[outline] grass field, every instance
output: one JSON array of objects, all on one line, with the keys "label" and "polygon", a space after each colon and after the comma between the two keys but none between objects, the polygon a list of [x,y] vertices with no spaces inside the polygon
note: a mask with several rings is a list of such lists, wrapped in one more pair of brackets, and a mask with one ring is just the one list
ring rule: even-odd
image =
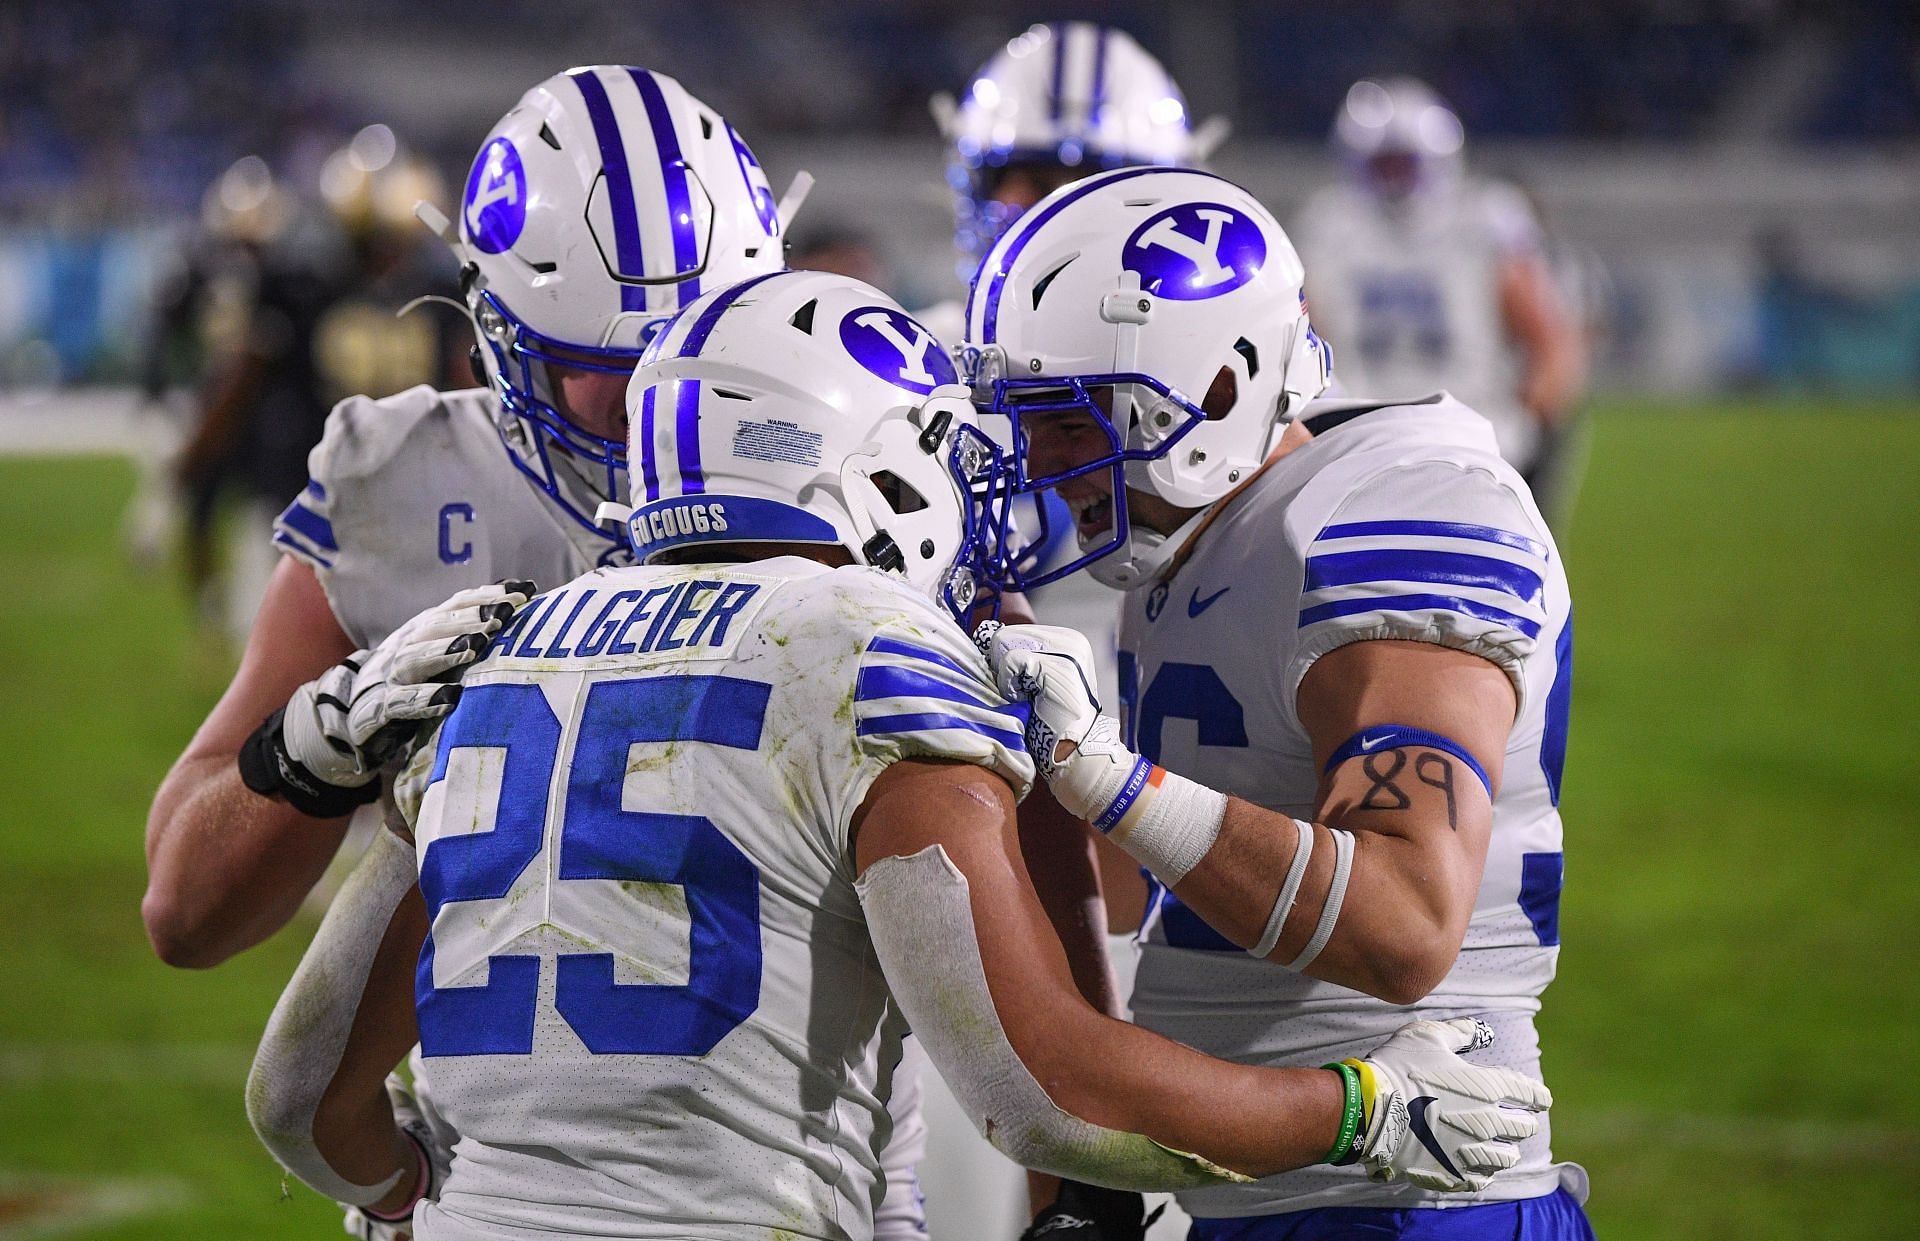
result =
[{"label": "grass field", "polygon": [[[1920,723],[1920,407],[1754,407],[1613,406],[1597,415],[1592,467],[1566,550],[1578,604],[1577,683],[1565,802],[1568,860],[1560,979],[1548,994],[1544,1028],[1558,1151],[1590,1168],[1598,1234],[1613,1239],[1909,1236],[1920,1201],[1920,1079],[1911,1069],[1919,1004]],[[117,460],[0,460],[0,577],[16,598],[0,667],[0,1155],[0,1241],[41,1234],[97,1238],[320,1237],[339,1235],[334,1209],[282,1177],[247,1131],[239,1092],[252,1045],[308,934],[307,921],[213,973],[172,972],[150,957],[138,920],[144,815],[152,788],[226,680],[222,655],[196,647],[173,583],[134,574],[121,562],[114,529],[132,470]]]}]

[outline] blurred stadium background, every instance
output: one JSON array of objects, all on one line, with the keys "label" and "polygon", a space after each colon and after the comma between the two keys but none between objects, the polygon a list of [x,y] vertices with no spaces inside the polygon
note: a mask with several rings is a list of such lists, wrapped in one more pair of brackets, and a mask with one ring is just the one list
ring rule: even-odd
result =
[{"label": "blurred stadium background", "polygon": [[[1473,168],[1517,181],[1539,202],[1568,291],[1587,310],[1597,348],[1588,479],[1563,538],[1582,621],[1568,792],[1569,861],[1561,971],[1543,1019],[1559,1151],[1593,1172],[1592,1216],[1603,1238],[1906,1236],[1920,1202],[1920,1091],[1905,1068],[1919,1002],[1913,693],[1920,667],[1920,9],[1888,0],[1490,0],[1125,3],[673,3],[313,0],[0,1],[0,574],[17,600],[0,672],[0,996],[0,1237],[332,1236],[338,1216],[297,1184],[288,1192],[246,1128],[239,1091],[252,1043],[313,925],[309,919],[214,973],[179,974],[152,959],[140,930],[141,832],[150,791],[226,681],[234,651],[179,583],[179,550],[124,534],[123,511],[159,480],[192,421],[217,312],[166,320],[207,245],[203,204],[221,173],[251,154],[270,168],[311,263],[339,262],[354,240],[317,207],[330,156],[360,132],[362,162],[411,147],[456,187],[482,135],[528,85],[569,64],[625,60],[670,71],[748,134],[779,191],[803,167],[820,179],[795,241],[850,248],[910,307],[957,294],[943,148],[926,108],[1028,22],[1086,16],[1127,28],[1172,69],[1196,119],[1225,114],[1236,130],[1212,165],[1262,196],[1282,219],[1336,172],[1324,136],[1347,85],[1367,73],[1417,73],[1461,111]],[[423,247],[355,286],[381,307],[450,287],[451,272]],[[384,314],[332,356],[332,377],[378,383],[393,338]],[[936,1241],[1012,1234],[965,1202]],[[457,322],[430,319],[433,364],[464,350]],[[223,183],[229,213],[257,203],[251,173]],[[262,548],[244,504],[209,512]]]}]

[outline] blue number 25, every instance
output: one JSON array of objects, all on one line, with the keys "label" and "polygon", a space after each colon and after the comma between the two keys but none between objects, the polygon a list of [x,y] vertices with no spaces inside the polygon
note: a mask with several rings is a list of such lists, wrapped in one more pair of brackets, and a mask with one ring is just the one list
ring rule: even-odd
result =
[{"label": "blue number 25", "polygon": [[[631,811],[620,804],[630,746],[644,742],[699,742],[757,750],[771,686],[729,677],[668,676],[595,683],[589,690],[567,779],[556,879],[609,879],[681,885],[691,921],[686,985],[616,983],[613,953],[564,953],[556,959],[555,1008],[594,1054],[703,1055],[757,1009],[762,971],[758,871],[745,854],[705,816]],[[493,830],[435,838],[424,853],[420,883],[432,919],[450,902],[502,899],[542,850],[562,727],[535,685],[495,684],[470,688],[442,732],[431,781],[444,780],[451,752],[463,748],[505,750]],[[426,1055],[531,1054],[539,984],[539,956],[491,955],[484,986],[434,987],[435,940],[429,935],[420,955],[416,989],[421,1048]]]}]

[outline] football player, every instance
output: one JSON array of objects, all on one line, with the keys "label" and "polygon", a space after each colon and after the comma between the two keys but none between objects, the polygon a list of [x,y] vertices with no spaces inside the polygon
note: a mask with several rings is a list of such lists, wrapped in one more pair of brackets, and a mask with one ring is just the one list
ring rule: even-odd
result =
[{"label": "football player", "polygon": [[[948,149],[947,177],[953,198],[958,271],[962,281],[971,280],[987,250],[1012,223],[1052,190],[1099,170],[1143,165],[1188,166],[1204,161],[1227,135],[1229,124],[1218,116],[1191,130],[1184,93],[1159,60],[1122,29],[1083,21],[1039,23],[1015,37],[980,67],[959,101],[941,93],[930,104]],[[1093,643],[1098,688],[1109,699],[1117,686],[1117,607],[1111,593],[1085,577],[1069,577],[1037,590],[1030,604],[1045,620],[1079,630]],[[946,1101],[934,1094],[933,1156],[974,1195],[995,1192],[1006,1177],[1005,1166],[968,1140],[948,1146],[939,1124]],[[1020,521],[1034,534],[1028,556],[1046,565],[1071,555],[1070,518],[1046,497],[1029,497],[1020,507]],[[1070,1191],[1075,1219],[1143,1217],[1138,1199],[1118,1201],[1108,1193]],[[1082,874],[1098,910],[1096,869],[1059,855],[1044,864],[1030,852],[1028,863],[1053,886],[1068,889]],[[953,299],[918,313],[941,340],[958,343],[964,336],[964,303]],[[1028,1197],[1039,1207],[1056,1196],[1052,1184],[1034,1177]],[[1126,1241],[1140,1232],[1108,1227],[1101,1234],[1111,1241]],[[1122,979],[1131,967],[1131,950],[1123,950],[1114,962]],[[1110,996],[1110,1011],[1123,1012],[1117,989]],[[1046,812],[1036,807],[1022,811],[1029,819]],[[1049,1216],[1040,1222],[1058,1229],[1062,1222]],[[1085,949],[1069,945],[1076,962]],[[1031,850],[1040,832],[1028,835]]]},{"label": "football player", "polygon": [[[1004,230],[1050,191],[1099,170],[1138,165],[1187,166],[1203,162],[1227,135],[1228,123],[1218,116],[1191,131],[1183,92],[1158,60],[1124,30],[1083,21],[1038,24],[1012,39],[977,71],[960,102],[943,92],[932,99],[930,108],[949,147],[947,177],[953,194],[958,276],[970,282],[987,250]],[[927,308],[921,316],[942,340],[959,341],[964,333],[964,306],[958,300]]]},{"label": "football player", "polygon": [[[1029,742],[1058,800],[1133,856],[1157,880],[1132,1005],[1142,1025],[1215,1055],[1262,1066],[1313,1064],[1371,1047],[1409,1016],[1484,1021],[1500,1034],[1484,1060],[1540,1079],[1534,1012],[1557,964],[1562,851],[1558,804],[1570,689],[1571,611],[1561,560],[1522,479],[1499,455],[1489,422],[1446,394],[1395,400],[1321,400],[1332,358],[1307,321],[1300,260],[1273,218],[1239,186],[1202,172],[1137,169],[1103,173],[1052,194],[995,244],[973,288],[966,350],[982,408],[1011,418],[1023,489],[1055,489],[1076,516],[1080,567],[1122,591],[1120,722],[1090,691],[1087,643],[1067,629],[1009,627],[984,637],[1001,688],[1033,705]],[[1520,1165],[1445,1212],[1422,1177],[1391,1180],[1359,1168],[1317,1168],[1181,1194],[1200,1240],[1334,1235],[1586,1237],[1583,1171],[1553,1161],[1545,1128],[1522,1143]],[[1002,587],[1032,587],[1012,547],[995,558]],[[1403,1121],[1422,1143],[1436,1134],[1417,1099]],[[1434,1167],[1453,1163],[1435,1141]]]},{"label": "football player", "polygon": [[[1278,1071],[1220,1062],[1100,1014],[1083,999],[1026,875],[1012,809],[1032,779],[1020,726],[961,627],[1003,501],[997,462],[942,345],[876,289],[828,273],[785,271],[705,295],[654,340],[629,388],[633,507],[621,511],[641,565],[592,570],[520,610],[465,678],[457,707],[403,774],[395,800],[410,842],[384,832],[327,919],[270,1024],[248,1085],[249,1113],[274,1154],[302,1179],[426,1240],[566,1235],[870,1237],[892,1069],[909,1021],[988,1138],[1018,1162],[1132,1189],[1207,1186],[1336,1158],[1464,1188],[1508,1166],[1548,1100],[1538,1083],[1457,1056],[1485,1033],[1476,1022],[1416,1023],[1350,1064]],[[449,1161],[425,1125],[402,1126],[381,1083],[416,1026],[440,1106],[462,1137]],[[1438,1158],[1389,1117],[1412,1105],[1437,1132]]]},{"label": "football player", "polygon": [[[418,386],[384,398],[352,397],[335,408],[310,462],[311,482],[277,519],[273,540],[283,554],[235,679],[157,792],[146,833],[150,880],[142,911],[156,952],[173,965],[210,966],[272,934],[291,914],[340,844],[350,812],[376,797],[379,773],[349,737],[346,710],[360,699],[369,662],[358,657],[427,606],[459,590],[506,578],[563,581],[596,564],[624,559],[623,543],[592,519],[597,504],[619,494],[625,467],[623,389],[648,335],[706,288],[781,267],[781,221],[760,167],[732,127],[667,76],[641,69],[602,66],[573,70],[534,86],[492,131],[467,177],[454,244],[487,387],[449,393]],[[374,719],[362,737],[393,721]]]},{"label": "football player", "polygon": [[[593,66],[554,76],[531,89],[488,135],[461,191],[457,223],[441,228],[460,264],[463,310],[475,324],[478,389],[444,392],[423,387],[340,402],[308,464],[310,480],[273,526],[280,556],[233,682],[156,793],[146,832],[149,885],[141,911],[155,951],[174,966],[211,967],[270,935],[287,922],[340,846],[351,812],[377,795],[382,760],[416,719],[444,714],[457,691],[427,680],[475,654],[439,659],[454,637],[479,639],[534,581],[564,582],[585,568],[628,558],[620,537],[592,520],[597,504],[625,493],[625,384],[647,338],[702,291],[782,267],[782,242],[797,196],[777,205],[760,164],[734,127],[667,75],[625,66]],[[462,589],[471,592],[409,635],[396,630],[423,608]],[[909,1194],[901,1215],[919,1216]],[[354,179],[336,177],[352,199]]]},{"label": "football player", "polygon": [[1349,89],[1332,134],[1345,174],[1344,182],[1315,193],[1295,221],[1294,233],[1310,273],[1308,290],[1315,323],[1342,358],[1340,382],[1348,393],[1406,393],[1443,389],[1490,420],[1503,455],[1535,489],[1537,501],[1550,515],[1555,509],[1542,488],[1557,433],[1577,405],[1587,364],[1584,330],[1558,291],[1533,211],[1518,188],[1463,174],[1464,130],[1457,116],[1424,84],[1409,78],[1360,81]]}]

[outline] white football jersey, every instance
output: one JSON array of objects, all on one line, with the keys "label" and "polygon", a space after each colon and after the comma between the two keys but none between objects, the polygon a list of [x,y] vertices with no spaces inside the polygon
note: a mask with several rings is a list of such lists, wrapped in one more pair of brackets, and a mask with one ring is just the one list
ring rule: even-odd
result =
[{"label": "white football jersey", "polygon": [[1033,771],[1020,739],[1025,715],[1004,703],[967,636],[920,594],[874,570],[783,558],[748,566],[600,568],[528,604],[466,678],[461,703],[402,783],[401,804],[412,809],[432,930],[419,967],[420,1038],[437,1105],[461,1135],[445,1190],[419,1217],[422,1240],[539,1235],[672,1238],[867,1238],[884,1184],[879,1155],[893,1128],[886,1109],[904,1030],[873,952],[854,887],[849,822],[872,780],[894,760],[927,757],[983,764],[1024,793]]},{"label": "white football jersey", "polygon": [[[1572,629],[1566,577],[1545,524],[1515,471],[1498,456],[1487,422],[1443,393],[1408,405],[1323,400],[1307,406],[1305,421],[1317,436],[1268,467],[1219,514],[1173,577],[1127,593],[1121,621],[1122,696],[1130,745],[1170,770],[1289,816],[1311,818],[1320,774],[1294,704],[1297,687],[1316,658],[1347,643],[1372,639],[1420,640],[1482,655],[1508,673],[1520,705],[1507,748],[1483,882],[1456,966],[1426,1000],[1399,1007],[1256,959],[1224,938],[1163,888],[1155,885],[1131,1004],[1141,1025],[1230,1061],[1301,1068],[1366,1054],[1412,1018],[1478,1015],[1493,1024],[1498,1041],[1480,1059],[1537,1076],[1541,1069],[1533,1016],[1557,963],[1562,850],[1557,804],[1569,702]],[[1196,1217],[1241,1217],[1332,1205],[1416,1205],[1441,1197],[1410,1186],[1373,1184],[1359,1167],[1315,1167],[1240,1186],[1184,1193],[1180,1203]],[[1558,1183],[1545,1127],[1523,1146],[1523,1163],[1478,1198],[1513,1199],[1551,1193]]]},{"label": "white football jersey", "polygon": [[1344,394],[1449,392],[1492,422],[1503,457],[1526,470],[1538,448],[1538,427],[1517,401],[1518,380],[1500,302],[1498,276],[1503,259],[1542,251],[1538,223],[1523,196],[1511,186],[1468,179],[1395,208],[1350,185],[1331,186],[1313,194],[1289,230],[1305,265],[1312,318],[1318,332],[1334,349],[1337,382]]},{"label": "white football jersey", "polygon": [[275,521],[275,546],[312,566],[344,631],[359,646],[372,647],[409,618],[464,588],[510,578],[531,580],[542,588],[553,588],[600,564],[625,562],[625,547],[574,522],[508,457],[495,421],[497,399],[484,388],[443,393],[421,385],[379,400],[356,396],[338,404],[328,418],[324,438],[309,456],[310,483]]}]

